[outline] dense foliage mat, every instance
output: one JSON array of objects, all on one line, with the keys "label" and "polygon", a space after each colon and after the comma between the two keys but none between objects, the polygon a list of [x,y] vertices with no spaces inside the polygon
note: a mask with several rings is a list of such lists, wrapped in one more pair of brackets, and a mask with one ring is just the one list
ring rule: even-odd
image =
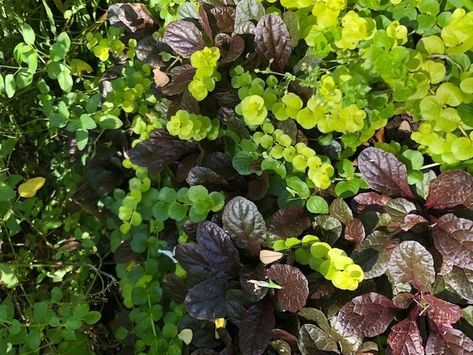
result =
[{"label": "dense foliage mat", "polygon": [[105,0],[45,1],[7,4],[1,11],[0,76],[0,354],[324,354],[473,354],[473,175],[473,2],[469,0],[203,0],[153,0],[143,3],[117,3]]}]

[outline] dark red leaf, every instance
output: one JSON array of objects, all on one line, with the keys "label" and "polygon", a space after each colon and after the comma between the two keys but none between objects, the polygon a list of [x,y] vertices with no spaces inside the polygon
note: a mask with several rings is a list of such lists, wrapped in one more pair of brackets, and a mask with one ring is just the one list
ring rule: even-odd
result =
[{"label": "dark red leaf", "polygon": [[419,225],[420,224],[428,224],[428,221],[423,217],[419,215],[411,214],[409,214],[404,217],[404,221],[401,227],[404,231],[407,231]]},{"label": "dark red leaf", "polygon": [[196,142],[186,141],[182,141],[163,130],[157,130],[152,132],[151,137],[147,140],[140,142],[128,152],[131,161],[137,165],[148,168],[150,172],[155,173],[159,172],[173,162],[174,162],[184,155],[198,149]]},{"label": "dark red leaf", "polygon": [[280,16],[273,14],[269,14],[262,17],[257,24],[255,31],[255,47],[258,54],[268,62],[272,59],[273,60],[272,67],[274,70],[282,72],[287,64],[292,50],[291,40],[289,32],[285,24]]},{"label": "dark red leaf", "polygon": [[367,193],[362,193],[355,196],[353,200],[355,202],[356,208],[355,208],[357,212],[361,212],[366,209],[371,207],[380,208],[384,208],[387,202],[391,199],[389,196],[381,195],[377,193],[373,192],[365,192]]},{"label": "dark red leaf", "polygon": [[224,229],[228,232],[235,243],[239,248],[248,249],[253,255],[258,255],[263,241],[265,240],[267,231],[264,219],[254,203],[242,197],[238,196],[228,202],[224,210],[222,218]]},{"label": "dark red leaf", "polygon": [[424,355],[424,348],[422,342],[422,338],[418,327],[416,321],[409,319],[405,319],[394,326],[393,326],[387,340],[392,352],[392,355]]},{"label": "dark red leaf", "polygon": [[175,256],[181,266],[187,271],[189,278],[195,281],[201,281],[206,278],[210,277],[215,274],[221,270],[215,270],[206,260],[201,254],[199,245],[195,243],[184,243],[176,246],[176,251]]},{"label": "dark red leaf", "polygon": [[337,316],[336,321],[337,329],[341,330],[343,335],[350,336],[354,335],[368,337],[373,337],[383,333],[387,328],[393,319],[395,314],[396,308],[392,301],[384,296],[374,293],[370,293],[356,297],[342,307]]},{"label": "dark red leaf", "polygon": [[429,193],[426,200],[425,205],[426,208],[444,209],[453,207],[464,204],[472,197],[473,193],[473,176],[472,176],[466,172],[459,170],[452,170],[440,174],[437,178],[431,181],[429,188]]},{"label": "dark red leaf", "polygon": [[164,276],[162,284],[164,291],[171,299],[178,303],[183,303],[185,299],[188,288],[181,277],[178,276],[174,273],[169,273]]},{"label": "dark red leaf", "polygon": [[225,231],[213,222],[205,221],[198,226],[197,233],[197,241],[200,249],[200,253],[207,263],[216,269],[225,272],[230,272],[235,270],[239,264],[239,256],[238,251],[235,247],[230,237],[225,232]]},{"label": "dark red leaf", "polygon": [[242,353],[245,354],[260,355],[266,350],[271,338],[271,332],[274,327],[275,321],[274,314],[274,310],[270,302],[262,301],[249,308],[240,326],[239,333],[239,346]]},{"label": "dark red leaf", "polygon": [[349,241],[355,243],[355,245],[358,245],[364,240],[365,236],[365,231],[364,227],[362,223],[359,219],[355,218],[354,218],[345,226],[344,238]]},{"label": "dark red leaf", "polygon": [[173,49],[173,51],[185,58],[189,58],[196,50],[202,50],[205,46],[201,33],[194,23],[183,20],[178,20],[171,23],[167,26],[164,34],[163,41]]},{"label": "dark red leaf", "polygon": [[285,264],[273,264],[267,271],[267,276],[282,286],[282,289],[278,290],[277,293],[278,300],[282,308],[290,312],[297,312],[305,305],[309,293],[308,282],[305,276],[298,268]]},{"label": "dark red leaf", "polygon": [[187,89],[188,85],[192,80],[196,70],[190,64],[184,64],[186,65],[174,67],[169,73],[170,78],[170,82],[165,86],[161,88],[161,92],[165,95],[172,96],[183,93]]},{"label": "dark red leaf", "polygon": [[220,32],[230,34],[233,32],[234,28],[235,12],[235,8],[230,6],[224,6],[222,7],[215,7],[210,10],[213,16],[215,17],[217,26]]},{"label": "dark red leaf", "polygon": [[402,196],[408,198],[414,198],[407,182],[407,171],[406,166],[399,161],[394,155],[377,148],[369,147],[362,151],[358,158],[358,167],[369,187],[383,194],[391,196]]},{"label": "dark red leaf", "polygon": [[262,199],[267,195],[269,187],[269,175],[267,172],[263,172],[263,174],[250,181],[248,185],[248,198],[254,201],[257,201]]},{"label": "dark red leaf", "polygon": [[446,273],[450,271],[454,265],[464,269],[473,270],[473,221],[457,217],[453,214],[447,214],[436,220],[436,225],[433,231],[433,239],[436,247],[442,255],[443,258],[442,273]]},{"label": "dark red leaf", "polygon": [[430,294],[424,294],[422,299],[427,305],[427,313],[431,321],[435,323],[438,326],[449,324],[453,324],[459,321],[462,316],[462,309],[458,306],[438,298]]},{"label": "dark red leaf", "polygon": [[119,26],[125,28],[126,31],[133,34],[135,38],[141,38],[153,32],[155,28],[155,23],[154,19],[144,4],[136,3],[129,4],[117,3],[118,4],[111,5],[108,10],[108,19],[111,25]]},{"label": "dark red leaf", "polygon": [[299,207],[293,206],[289,206],[284,208],[280,209],[271,217],[271,221],[269,229],[274,234],[280,237],[286,238],[298,236],[303,233],[306,229],[310,228],[311,224],[310,215],[303,209]]},{"label": "dark red leaf", "polygon": [[219,33],[215,38],[215,43],[218,48],[222,54],[221,63],[229,63],[239,58],[243,52],[245,47],[245,43],[242,37],[237,35],[232,37],[223,33]]},{"label": "dark red leaf", "polygon": [[194,318],[202,320],[213,320],[218,318],[222,318],[227,315],[225,298],[228,285],[228,280],[221,278],[211,278],[200,283],[190,289],[186,296],[184,304],[187,311]]},{"label": "dark red leaf", "polygon": [[445,325],[438,327],[438,332],[432,331],[431,332],[427,341],[426,348],[426,355],[452,354],[457,355],[469,355],[473,354],[473,341],[469,338],[460,330]]},{"label": "dark red leaf", "polygon": [[432,255],[419,243],[415,241],[405,241],[398,245],[393,251],[388,265],[389,273],[394,280],[399,283],[404,283],[408,282],[418,290],[422,292],[430,292],[431,286],[435,280],[435,276],[434,261]]},{"label": "dark red leaf", "polygon": [[199,21],[206,34],[209,39],[213,38],[212,30],[206,10],[203,4],[201,3],[199,7],[198,14],[199,12]]},{"label": "dark red leaf", "polygon": [[293,335],[287,331],[282,329],[281,329],[276,328],[271,331],[272,338],[274,339],[274,338],[285,342],[289,344],[292,349],[296,349],[297,347],[297,341],[298,341],[297,337]]}]

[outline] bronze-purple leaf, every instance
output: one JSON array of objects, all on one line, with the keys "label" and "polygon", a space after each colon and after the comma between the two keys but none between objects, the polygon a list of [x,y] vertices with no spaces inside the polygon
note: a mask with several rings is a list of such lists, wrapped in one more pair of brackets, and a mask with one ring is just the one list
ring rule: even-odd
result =
[{"label": "bronze-purple leaf", "polygon": [[454,207],[459,205],[466,204],[473,194],[473,176],[466,172],[459,170],[452,170],[440,174],[437,178],[431,181],[429,188],[429,193],[426,200],[425,205],[426,208],[444,209]]},{"label": "bronze-purple leaf", "polygon": [[208,15],[204,6],[205,5],[201,3],[198,10],[199,16],[199,21],[206,34],[209,39],[213,39],[212,30],[209,20]]},{"label": "bronze-purple leaf", "polygon": [[355,243],[355,245],[358,245],[364,240],[365,236],[365,230],[363,225],[361,221],[357,218],[352,218],[348,223],[345,228],[344,234],[344,238],[349,241]]},{"label": "bronze-purple leaf", "polygon": [[299,207],[295,206],[290,206],[277,210],[271,218],[270,231],[274,234],[280,237],[286,238],[300,235],[311,226],[310,215],[303,209]]},{"label": "bronze-purple leaf", "polygon": [[420,224],[428,224],[428,221],[423,217],[419,215],[411,214],[409,214],[404,217],[403,225],[402,223],[401,228],[405,231],[407,231],[419,225]]},{"label": "bronze-purple leaf", "polygon": [[193,142],[180,140],[176,137],[172,136],[164,130],[155,130],[152,133],[150,138],[137,144],[137,145],[128,152],[131,161],[137,165],[148,168],[150,172],[157,173],[170,164],[174,162],[184,155],[198,149],[197,143]]},{"label": "bronze-purple leaf", "polygon": [[264,219],[254,203],[242,197],[238,196],[228,202],[224,210],[222,218],[224,228],[229,234],[238,248],[247,249],[254,255],[258,255],[262,244],[266,237],[267,232]]},{"label": "bronze-purple leaf", "polygon": [[433,239],[436,247],[442,255],[443,258],[442,273],[446,273],[450,271],[454,265],[470,270],[473,270],[473,221],[466,219],[457,217],[453,214],[447,214],[436,220],[436,225],[433,231]]},{"label": "bronze-purple leaf", "polygon": [[269,14],[262,17],[257,24],[255,31],[255,46],[258,53],[266,62],[273,60],[272,65],[273,69],[277,71],[282,72],[287,64],[292,50],[291,38],[288,30],[284,22],[281,17],[275,14]]},{"label": "bronze-purple leaf", "polygon": [[441,325],[454,324],[459,321],[462,316],[462,309],[458,305],[454,304],[448,302],[438,298],[430,294],[426,294],[422,296],[422,301],[427,304],[427,313],[430,320],[439,326]]},{"label": "bronze-purple leaf", "polygon": [[134,34],[134,37],[141,38],[152,33],[155,28],[155,21],[149,11],[144,4],[138,3],[116,3],[118,4],[111,5],[108,10],[108,19],[111,25],[124,27],[127,32]]},{"label": "bronze-purple leaf", "polygon": [[447,325],[438,327],[437,331],[431,331],[427,341],[425,350],[427,355],[451,354],[460,355],[471,355],[473,352],[473,341],[469,338],[461,331],[452,327]]},{"label": "bronze-purple leaf", "polygon": [[393,319],[395,314],[396,308],[391,300],[384,296],[372,292],[354,298],[341,308],[336,318],[336,323],[337,329],[341,331],[344,336],[355,336],[373,337],[378,335],[384,333]]},{"label": "bronze-purple leaf", "polygon": [[239,264],[239,256],[238,251],[235,247],[229,235],[225,233],[225,231],[216,224],[209,221],[205,221],[198,226],[197,233],[197,241],[200,249],[200,253],[207,263],[216,269],[225,272],[230,272],[235,270]]},{"label": "bronze-purple leaf", "polygon": [[405,319],[393,326],[391,331],[388,337],[388,343],[391,349],[392,355],[424,355],[424,348],[422,342],[422,338],[419,329],[415,320]]},{"label": "bronze-purple leaf", "polygon": [[290,312],[298,312],[306,303],[309,292],[308,283],[307,279],[301,271],[296,267],[285,264],[273,264],[267,271],[267,276],[279,284],[283,288],[277,291],[277,297],[281,307]]},{"label": "bronze-purple leaf", "polygon": [[194,318],[202,320],[212,320],[224,317],[227,315],[225,295],[228,287],[228,281],[223,278],[211,278],[200,283],[190,289],[186,296],[184,304],[187,311]]},{"label": "bronze-purple leaf", "polygon": [[169,74],[170,80],[168,84],[161,89],[163,94],[168,96],[172,96],[183,93],[187,89],[188,85],[192,80],[196,70],[190,64],[186,64],[181,66],[178,66],[170,70]]},{"label": "bronze-purple leaf", "polygon": [[389,273],[394,280],[399,283],[409,283],[421,292],[430,292],[431,286],[435,280],[435,276],[434,261],[432,255],[419,243],[415,241],[404,241],[393,250],[388,266]]},{"label": "bronze-purple leaf", "polygon": [[201,33],[193,22],[182,20],[178,20],[171,23],[167,26],[164,34],[163,41],[172,48],[174,52],[185,58],[189,58],[196,50],[201,50],[206,46]]},{"label": "bronze-purple leaf", "polygon": [[375,208],[380,209],[384,208],[387,203],[390,199],[390,196],[383,195],[373,192],[367,192],[365,193],[361,193],[355,196],[353,200],[355,203],[355,208],[357,212],[361,212],[369,208]]},{"label": "bronze-purple leaf", "polygon": [[406,166],[399,161],[394,155],[377,148],[370,147],[362,151],[358,158],[358,167],[369,187],[378,192],[391,196],[402,196],[408,198],[414,198],[407,182],[407,171]]},{"label": "bronze-purple leaf", "polygon": [[240,325],[239,334],[239,347],[242,354],[260,355],[264,353],[271,339],[271,331],[274,327],[275,324],[274,311],[273,307],[269,301],[262,301],[249,308]]},{"label": "bronze-purple leaf", "polygon": [[339,198],[334,200],[331,202],[329,210],[331,216],[337,219],[345,225],[348,225],[349,223],[353,218],[353,214],[347,203],[342,199]]},{"label": "bronze-purple leaf", "polygon": [[386,272],[393,249],[399,244],[399,239],[393,239],[390,235],[380,231],[375,231],[363,240],[359,246],[355,250],[352,255],[355,262],[361,266],[365,273],[365,279],[370,279],[378,277],[382,275]]},{"label": "bronze-purple leaf", "polygon": [[234,31],[235,13],[235,8],[230,6],[222,6],[220,7],[215,7],[210,10],[212,14],[215,18],[217,27],[219,31],[225,33],[230,34]]}]

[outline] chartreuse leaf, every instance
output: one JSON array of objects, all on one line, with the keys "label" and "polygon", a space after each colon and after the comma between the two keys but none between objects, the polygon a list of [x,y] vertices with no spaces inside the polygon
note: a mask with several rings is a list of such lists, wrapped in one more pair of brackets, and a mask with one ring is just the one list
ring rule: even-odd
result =
[{"label": "chartreuse leaf", "polygon": [[33,29],[29,24],[25,23],[23,23],[20,30],[22,34],[23,38],[26,44],[33,45],[35,41],[35,34]]},{"label": "chartreuse leaf", "polygon": [[27,198],[35,196],[37,191],[45,184],[46,179],[42,177],[37,177],[29,179],[27,181],[21,184],[18,188],[18,192],[21,197],[23,197]]}]

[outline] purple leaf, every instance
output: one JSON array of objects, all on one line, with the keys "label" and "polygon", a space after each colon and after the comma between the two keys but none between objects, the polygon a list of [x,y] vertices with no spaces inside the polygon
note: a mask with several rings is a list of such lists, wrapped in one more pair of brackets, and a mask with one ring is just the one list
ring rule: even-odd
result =
[{"label": "purple leaf", "polygon": [[298,268],[289,265],[277,264],[273,264],[267,271],[267,276],[275,281],[283,288],[277,292],[277,297],[281,307],[290,312],[298,312],[306,303],[309,292],[308,282],[305,276]]},{"label": "purple leaf", "polygon": [[427,303],[427,312],[429,319],[433,322],[438,326],[448,325],[453,324],[459,321],[462,316],[462,309],[458,306],[438,298],[430,294],[426,294],[421,297],[423,302]]},{"label": "purple leaf", "polygon": [[199,245],[195,243],[184,243],[176,246],[176,258],[181,266],[187,271],[189,278],[195,281],[201,281],[206,278],[210,277],[220,272],[220,270],[215,270],[206,260],[202,255]]},{"label": "purple leaf", "polygon": [[397,308],[403,309],[407,309],[414,301],[415,297],[416,296],[409,292],[400,292],[393,297],[393,302]]},{"label": "purple leaf", "polygon": [[352,255],[355,262],[361,266],[365,273],[365,279],[370,279],[378,277],[382,275],[386,272],[393,249],[399,244],[399,239],[394,239],[389,235],[380,231],[375,231],[362,241],[360,245],[355,250]]},{"label": "purple leaf", "polygon": [[199,17],[199,22],[204,30],[208,38],[213,38],[212,31],[212,30],[206,10],[203,4],[200,4],[198,11]]},{"label": "purple leaf", "polygon": [[163,41],[171,47],[176,53],[185,58],[189,58],[196,50],[202,50],[205,46],[201,33],[197,27],[191,22],[183,20],[179,20],[171,23],[167,26],[164,34]]},{"label": "purple leaf", "polygon": [[409,214],[404,217],[403,225],[402,223],[401,228],[405,231],[407,231],[419,225],[420,224],[428,224],[428,221],[423,217],[419,215],[411,214]]},{"label": "purple leaf", "polygon": [[290,206],[277,210],[271,218],[270,228],[269,228],[272,233],[278,236],[283,238],[287,238],[297,236],[303,233],[307,229],[311,227],[311,222],[309,214],[303,209],[299,207],[295,206]]},{"label": "purple leaf", "polygon": [[351,242],[355,243],[355,245],[359,245],[361,244],[365,237],[365,231],[364,227],[362,223],[359,219],[355,218],[352,218],[348,223],[345,228],[344,237],[347,240]]},{"label": "purple leaf", "polygon": [[396,308],[392,301],[384,296],[374,293],[369,293],[364,295],[356,297],[342,307],[339,312],[336,319],[337,329],[341,330],[343,335],[350,336],[354,335],[368,337],[373,337],[383,333],[388,327],[395,315]]},{"label": "purple leaf", "polygon": [[215,38],[215,43],[218,48],[222,54],[221,63],[229,63],[239,58],[243,52],[245,48],[245,43],[242,37],[237,35],[231,37],[228,35],[223,33],[219,33]]},{"label": "purple leaf", "polygon": [[271,338],[271,331],[274,327],[275,323],[274,312],[272,305],[266,301],[262,301],[249,308],[244,318],[241,323],[239,331],[239,346],[242,353],[247,354],[258,355],[263,354],[267,347]]},{"label": "purple leaf", "polygon": [[449,272],[452,268],[455,265],[468,270],[473,270],[473,222],[469,220],[457,217],[453,214],[447,214],[436,220],[436,225],[433,231],[433,239],[436,247],[443,256],[442,274]]},{"label": "purple leaf", "polygon": [[242,197],[238,196],[228,202],[224,210],[222,218],[224,228],[229,234],[237,246],[242,249],[248,249],[253,255],[258,255],[263,241],[265,240],[267,232],[264,219],[254,203]]},{"label": "purple leaf", "polygon": [[393,154],[385,152],[381,149],[370,147],[362,151],[358,158],[358,167],[369,187],[380,193],[392,196],[402,196],[408,198],[414,198],[407,182],[407,173],[406,166],[399,161]]},{"label": "purple leaf", "polygon": [[150,138],[137,144],[137,145],[128,152],[131,161],[137,165],[148,168],[150,172],[157,173],[170,164],[174,162],[184,155],[198,149],[198,147],[196,143],[188,141],[182,141],[177,138],[170,135],[165,130],[155,130],[152,133]]},{"label": "purple leaf", "polygon": [[387,203],[390,199],[390,197],[373,192],[368,192],[364,193],[361,193],[355,196],[352,200],[355,202],[356,208],[355,208],[357,212],[361,212],[371,207],[372,208],[374,207],[378,209],[383,209]]},{"label": "purple leaf", "polygon": [[444,209],[453,207],[464,204],[472,197],[473,193],[473,176],[472,176],[466,172],[459,170],[452,170],[440,174],[437,178],[431,181],[429,188],[429,193],[426,200],[425,205],[426,208]]},{"label": "purple leaf", "polygon": [[415,241],[405,241],[398,245],[393,251],[388,265],[389,273],[394,280],[399,283],[404,283],[408,282],[418,290],[422,292],[430,292],[431,286],[435,280],[435,276],[434,261],[432,255],[419,243]]},{"label": "purple leaf", "polygon": [[184,65],[175,67],[169,71],[170,80],[169,83],[165,86],[161,88],[163,94],[168,96],[172,96],[183,93],[187,89],[188,85],[192,80],[196,70],[189,64]]},{"label": "purple leaf", "polygon": [[422,342],[422,338],[418,327],[416,321],[409,319],[405,319],[393,326],[387,340],[392,352],[392,355],[409,355],[413,354],[420,355],[424,355],[424,348]]},{"label": "purple leaf", "polygon": [[285,24],[280,16],[273,14],[269,14],[262,17],[257,24],[255,31],[255,47],[258,54],[268,62],[272,59],[272,66],[274,70],[282,72],[287,64],[292,50],[291,40],[289,32]]},{"label": "purple leaf", "polygon": [[217,27],[220,32],[230,34],[234,31],[235,13],[235,8],[230,6],[224,6],[222,7],[215,7],[210,10],[212,14],[215,18]]},{"label": "purple leaf", "polygon": [[205,221],[198,226],[197,233],[197,241],[200,249],[200,253],[207,263],[216,269],[225,272],[230,272],[235,270],[239,264],[239,256],[238,251],[235,247],[230,237],[225,232],[225,231],[213,222]]},{"label": "purple leaf", "polygon": [[123,27],[128,32],[133,34],[135,38],[143,38],[144,36],[152,34],[155,28],[155,21],[146,6],[140,3],[127,4],[121,3],[111,5],[108,9],[108,19],[111,25]]},{"label": "purple leaf", "polygon": [[326,332],[320,328],[315,325],[311,324],[305,324],[300,328],[299,333],[299,338],[298,345],[300,350],[303,355],[316,354],[321,351],[334,352],[339,353],[337,342]]},{"label": "purple leaf", "polygon": [[427,341],[426,348],[426,355],[452,354],[459,355],[471,355],[473,352],[473,341],[469,338],[461,331],[450,326],[442,326],[438,328],[438,332],[432,331],[431,332]]},{"label": "purple leaf", "polygon": [[227,315],[225,298],[228,285],[228,280],[221,278],[211,278],[200,283],[190,289],[186,296],[184,304],[187,311],[194,318],[202,320],[213,320],[217,318],[222,318]]}]

